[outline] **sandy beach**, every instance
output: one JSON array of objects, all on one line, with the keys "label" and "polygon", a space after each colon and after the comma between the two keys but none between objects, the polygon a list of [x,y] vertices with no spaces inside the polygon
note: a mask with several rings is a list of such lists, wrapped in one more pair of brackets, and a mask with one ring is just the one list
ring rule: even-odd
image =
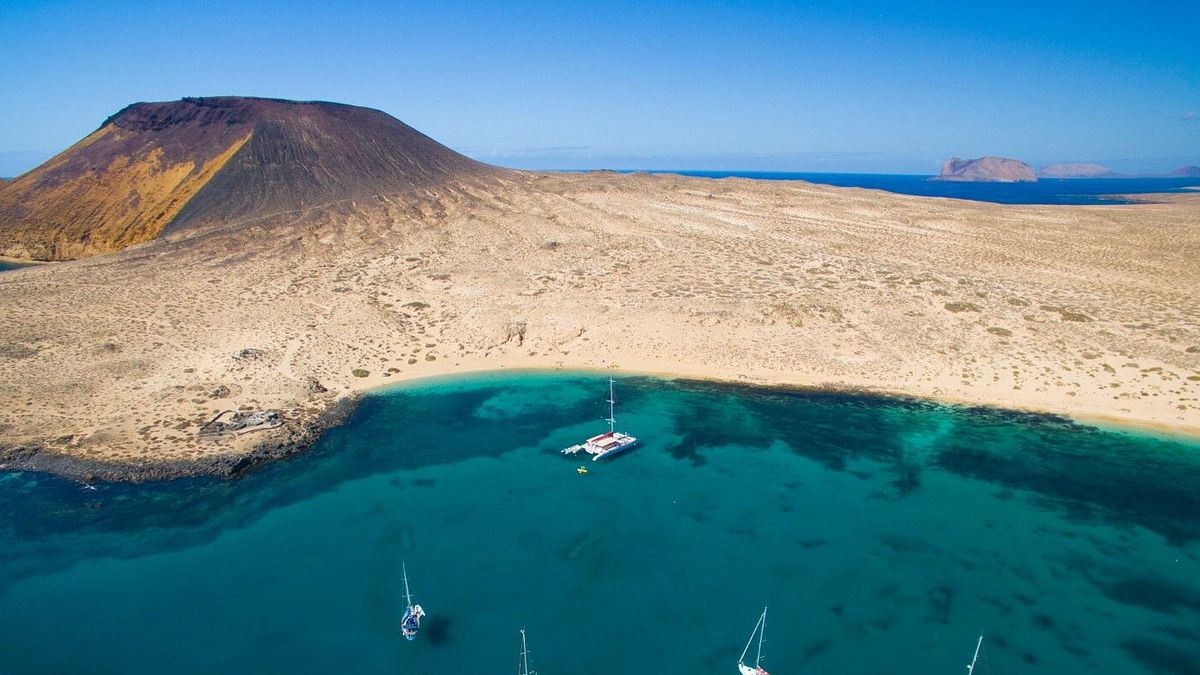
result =
[{"label": "sandy beach", "polygon": [[[1200,431],[1200,195],[1172,195],[1129,206],[1004,206],[790,182],[611,173],[545,174],[512,172],[452,190],[429,190],[422,202],[360,199],[167,237],[114,254],[0,273],[0,467],[50,470],[83,478],[143,479],[197,473],[233,474],[260,460],[298,452],[370,389],[416,377],[501,368],[582,368],[661,373],[767,385],[851,389],[1050,413],[1189,434]],[[213,439],[199,437],[199,427],[222,411],[279,410],[284,424],[275,429]]]}]

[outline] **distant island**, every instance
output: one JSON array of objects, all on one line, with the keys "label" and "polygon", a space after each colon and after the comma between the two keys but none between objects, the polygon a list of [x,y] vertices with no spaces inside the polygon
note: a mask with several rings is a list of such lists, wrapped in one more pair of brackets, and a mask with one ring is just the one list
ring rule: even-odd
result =
[{"label": "distant island", "polygon": [[1045,178],[1103,178],[1120,177],[1117,173],[1102,165],[1091,163],[1060,163],[1042,167],[1038,175]]},{"label": "distant island", "polygon": [[1200,166],[1190,165],[1182,166],[1165,173],[1127,174],[1116,172],[1102,165],[1090,163],[1064,163],[1045,166],[1037,173],[1041,178],[1163,178],[1200,177]]},{"label": "distant island", "polygon": [[1116,172],[1104,165],[1084,162],[1048,164],[1035,172],[1029,164],[1015,159],[992,156],[966,160],[954,157],[945,161],[939,175],[932,180],[968,182],[1036,182],[1039,178],[1054,179],[1183,178],[1200,177],[1200,166],[1186,165],[1164,173],[1127,174]]},{"label": "distant island", "polygon": [[976,159],[966,160],[954,157],[945,162],[940,173],[934,180],[973,182],[1036,182],[1037,176],[1031,166],[1018,160],[993,156],[987,156]]}]

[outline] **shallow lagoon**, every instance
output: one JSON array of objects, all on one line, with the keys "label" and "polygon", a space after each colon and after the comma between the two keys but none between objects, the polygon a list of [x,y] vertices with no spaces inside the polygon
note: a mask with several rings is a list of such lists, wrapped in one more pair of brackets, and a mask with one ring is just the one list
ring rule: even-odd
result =
[{"label": "shallow lagoon", "polygon": [[[961,673],[980,630],[987,631],[989,672],[1196,673],[1200,664],[1200,443],[1102,431],[1041,417],[840,395],[788,393],[645,378],[620,380],[620,427],[646,439],[643,448],[579,475],[557,449],[603,428],[605,383],[599,375],[510,373],[417,383],[369,398],[347,425],[328,433],[312,451],[234,481],[195,479],[152,485],[102,485],[95,491],[39,474],[7,474],[0,481],[0,673],[394,672],[467,674],[512,671],[521,627],[528,628],[533,665],[542,673],[730,673],[763,603],[770,603],[765,666],[774,673]],[[400,639],[401,561],[407,562],[417,598],[430,613],[418,642]]]},{"label": "shallow lagoon", "polygon": [[8,271],[30,266],[30,264],[20,263],[10,261],[0,260],[0,272]]}]

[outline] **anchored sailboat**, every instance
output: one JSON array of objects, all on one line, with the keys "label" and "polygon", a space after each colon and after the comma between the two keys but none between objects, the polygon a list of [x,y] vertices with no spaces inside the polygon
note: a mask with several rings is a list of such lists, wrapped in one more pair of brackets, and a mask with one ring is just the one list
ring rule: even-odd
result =
[{"label": "anchored sailboat", "polygon": [[526,644],[526,633],[524,629],[520,630],[521,638],[521,650],[518,663],[517,675],[536,675],[536,671],[529,670],[528,657],[529,652],[528,652]]},{"label": "anchored sailboat", "polygon": [[[738,662],[738,668],[740,675],[770,675],[767,671],[761,667],[763,638],[765,631],[765,621],[768,608],[764,607],[764,610],[755,626],[742,654]],[[758,642],[756,657],[753,668],[745,664],[745,657],[757,634]]]},{"label": "anchored sailboat", "polygon": [[406,565],[402,563],[403,576],[404,580],[406,605],[406,610],[402,620],[402,635],[408,640],[414,640],[420,628],[420,622],[425,613],[421,606],[413,603],[407,578]]},{"label": "anchored sailboat", "polygon": [[983,633],[980,634],[972,661],[967,667],[967,671],[968,675],[973,675],[981,653],[982,645],[984,638]]},{"label": "anchored sailboat", "polygon": [[608,400],[610,404],[610,415],[607,420],[610,428],[609,432],[589,438],[585,442],[562,449],[561,454],[572,455],[582,451],[592,455],[592,460],[596,461],[614,456],[633,448],[639,444],[639,439],[624,433],[615,431],[615,381],[610,376],[610,396]]}]

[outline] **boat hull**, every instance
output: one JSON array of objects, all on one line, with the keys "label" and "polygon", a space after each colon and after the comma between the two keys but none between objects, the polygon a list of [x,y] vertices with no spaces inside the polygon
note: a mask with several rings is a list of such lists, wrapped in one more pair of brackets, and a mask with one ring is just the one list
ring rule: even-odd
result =
[{"label": "boat hull", "polygon": [[403,636],[410,641],[414,640],[419,631],[421,618],[424,616],[424,610],[418,605],[414,605],[407,608],[401,622],[401,631]]},{"label": "boat hull", "polygon": [[615,456],[640,445],[640,439],[621,432],[609,432],[588,439],[583,443],[568,447],[560,451],[562,455],[573,455],[580,452],[590,455],[593,461],[608,458]]},{"label": "boat hull", "polygon": [[631,442],[598,454],[593,456],[592,461],[599,461],[612,458],[618,455],[626,452],[640,446],[641,441],[636,439]]}]

